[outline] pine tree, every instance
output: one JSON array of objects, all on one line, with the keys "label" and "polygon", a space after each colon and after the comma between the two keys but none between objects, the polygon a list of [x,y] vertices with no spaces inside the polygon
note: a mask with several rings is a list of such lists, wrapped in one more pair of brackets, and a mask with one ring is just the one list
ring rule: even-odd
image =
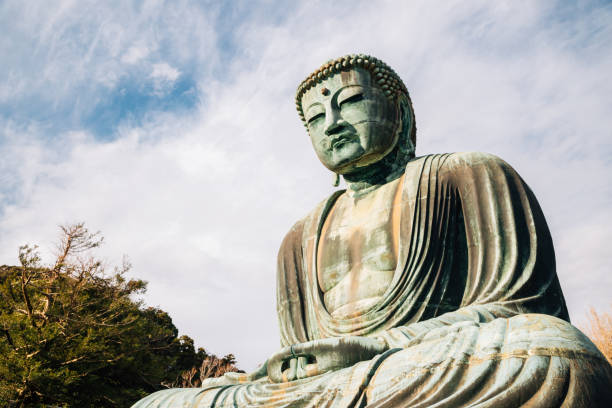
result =
[{"label": "pine tree", "polygon": [[167,313],[159,309],[145,307],[136,297],[146,291],[146,282],[125,277],[131,266],[126,262],[109,273],[103,263],[92,256],[92,251],[102,243],[99,233],[91,233],[81,224],[61,228],[62,236],[54,264],[43,266],[36,247],[24,246],[19,249],[20,266],[0,266],[0,399],[15,407],[37,406],[86,407],[126,407],[142,397],[176,381],[185,370],[202,364],[207,355],[203,349],[195,351],[192,339],[187,336],[178,337],[178,331]]}]

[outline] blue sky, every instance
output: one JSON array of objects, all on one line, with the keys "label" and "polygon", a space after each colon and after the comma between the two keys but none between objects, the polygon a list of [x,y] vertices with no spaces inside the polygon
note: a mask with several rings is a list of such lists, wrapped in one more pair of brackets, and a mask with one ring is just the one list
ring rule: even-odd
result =
[{"label": "blue sky", "polygon": [[612,98],[612,5],[602,1],[455,1],[439,2],[347,1],[327,2],[83,1],[23,2],[7,0],[0,2],[0,156],[0,263],[16,264],[19,245],[36,242],[49,260],[60,223],[82,221],[107,237],[101,254],[113,265],[126,253],[134,266],[133,275],[150,281],[146,301],[170,312],[180,331],[193,337],[198,344],[218,354],[235,353],[244,368],[252,368],[275,350],[278,344],[274,297],[275,259],[279,243],[289,227],[332,191],[330,174],[318,163],[292,104],[298,82],[327,59],[354,52],[367,52],[388,62],[406,82],[414,102],[418,128],[417,154],[476,150],[498,154],[515,167],[538,196],[553,235],[560,278],[574,322],[580,322],[590,305],[603,309],[612,304],[612,257],[608,249],[612,236],[612,170]]},{"label": "blue sky", "polygon": [[[69,2],[52,3],[35,11],[18,3],[5,2],[0,22],[11,34],[11,41],[5,45],[9,62],[2,70],[9,90],[16,77],[24,88],[0,102],[0,113],[7,119],[22,122],[34,121],[54,133],[87,128],[99,141],[114,138],[118,125],[127,122],[136,126],[159,111],[185,112],[206,102],[202,90],[198,88],[198,75],[210,75],[219,81],[229,80],[226,66],[244,55],[235,27],[246,21],[258,19],[267,24],[278,24],[290,12],[287,3],[237,1],[233,2],[191,1],[172,5],[161,2],[108,2],[90,7]],[[107,28],[111,24],[131,24],[131,14],[146,15],[139,27],[126,35],[137,37],[144,31],[151,35],[154,46],[148,46],[145,41],[127,48],[120,56],[121,40],[114,44],[112,37],[103,41],[105,27],[113,37],[113,31],[123,27]],[[176,34],[168,26],[182,24],[181,10],[187,14],[194,10],[205,17],[209,31],[206,39],[198,38],[197,26],[203,21],[192,21],[193,26]],[[171,71],[162,71],[154,78],[150,68],[158,59],[176,71],[177,77],[172,77]],[[195,52],[202,43],[214,48],[214,58],[208,58]],[[26,30],[27,20],[34,26],[42,25],[46,30]],[[101,12],[102,17],[86,15],[88,10]],[[189,52],[190,38],[195,40],[193,53]],[[181,42],[185,49],[177,51],[176,44]],[[45,93],[59,87],[63,92]],[[31,82],[38,83],[38,87],[28,89]],[[165,13],[174,8],[175,16]],[[45,62],[49,74],[45,76]]]}]

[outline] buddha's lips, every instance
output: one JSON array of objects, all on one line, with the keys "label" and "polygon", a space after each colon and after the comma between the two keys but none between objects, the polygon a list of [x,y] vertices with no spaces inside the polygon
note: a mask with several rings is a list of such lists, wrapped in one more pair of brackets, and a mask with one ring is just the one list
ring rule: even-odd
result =
[{"label": "buddha's lips", "polygon": [[334,137],[331,141],[330,146],[332,150],[335,149],[341,145],[352,140],[352,136],[354,136],[354,134],[350,133],[344,133]]}]

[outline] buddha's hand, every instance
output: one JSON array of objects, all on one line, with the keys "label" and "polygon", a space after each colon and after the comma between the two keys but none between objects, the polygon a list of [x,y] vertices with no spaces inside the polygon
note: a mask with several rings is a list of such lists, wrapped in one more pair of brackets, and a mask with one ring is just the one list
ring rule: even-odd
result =
[{"label": "buddha's hand", "polygon": [[349,337],[329,338],[300,343],[281,349],[268,360],[267,370],[270,380],[277,383],[310,377],[352,366],[361,361],[369,360],[387,350],[388,346],[384,340],[379,338],[348,336]]}]

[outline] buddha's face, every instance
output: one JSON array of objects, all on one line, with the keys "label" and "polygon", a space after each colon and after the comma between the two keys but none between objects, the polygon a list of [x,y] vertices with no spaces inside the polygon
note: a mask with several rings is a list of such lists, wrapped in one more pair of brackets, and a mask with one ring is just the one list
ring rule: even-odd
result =
[{"label": "buddha's face", "polygon": [[327,168],[339,174],[348,174],[360,168],[379,161],[393,149],[398,139],[400,122],[398,105],[387,98],[381,89],[372,80],[369,72],[359,67],[351,70],[334,74],[306,92],[302,98],[302,107],[311,141],[319,159]]}]

